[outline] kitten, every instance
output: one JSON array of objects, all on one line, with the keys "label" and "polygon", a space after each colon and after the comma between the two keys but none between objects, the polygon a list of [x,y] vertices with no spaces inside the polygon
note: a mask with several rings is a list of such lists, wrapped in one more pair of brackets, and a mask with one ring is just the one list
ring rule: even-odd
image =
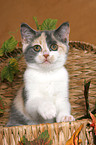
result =
[{"label": "kitten", "polygon": [[36,31],[29,27],[27,24],[23,23],[21,25],[21,32],[23,48],[23,52],[26,60],[27,68],[24,74],[24,85],[20,90],[14,100],[11,108],[11,112],[9,121],[6,126],[26,125],[30,125],[44,123],[53,123],[56,119],[56,122],[60,122],[73,121],[75,120],[73,116],[70,113],[71,109],[68,97],[68,73],[64,66],[67,57],[69,46],[68,47],[69,39],[69,30],[70,32],[69,23],[67,22],[61,25],[58,29],[50,31]]}]

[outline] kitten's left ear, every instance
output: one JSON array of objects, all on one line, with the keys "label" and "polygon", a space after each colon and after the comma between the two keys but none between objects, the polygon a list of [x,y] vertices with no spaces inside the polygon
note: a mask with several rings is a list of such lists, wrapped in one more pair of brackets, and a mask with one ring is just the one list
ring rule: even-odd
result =
[{"label": "kitten's left ear", "polygon": [[36,31],[34,30],[25,23],[22,23],[20,29],[21,35],[23,42],[29,42],[33,39],[36,34]]},{"label": "kitten's left ear", "polygon": [[66,22],[62,24],[59,28],[54,31],[54,35],[58,40],[63,42],[64,43],[68,43],[69,41],[69,37],[70,29],[69,24],[70,23]]}]

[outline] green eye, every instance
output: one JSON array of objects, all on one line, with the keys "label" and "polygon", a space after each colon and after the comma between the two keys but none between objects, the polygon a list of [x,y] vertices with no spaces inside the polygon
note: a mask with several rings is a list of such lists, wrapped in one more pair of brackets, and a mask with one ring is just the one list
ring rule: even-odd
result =
[{"label": "green eye", "polygon": [[53,44],[50,46],[50,50],[55,51],[59,50],[58,49],[58,45],[57,44]]},{"label": "green eye", "polygon": [[39,45],[35,45],[34,47],[33,45],[33,49],[37,52],[41,51],[41,46]]}]

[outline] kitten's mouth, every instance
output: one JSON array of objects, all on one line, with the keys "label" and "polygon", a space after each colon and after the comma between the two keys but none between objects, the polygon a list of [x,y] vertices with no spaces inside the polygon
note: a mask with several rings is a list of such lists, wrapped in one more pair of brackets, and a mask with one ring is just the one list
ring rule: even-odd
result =
[{"label": "kitten's mouth", "polygon": [[48,64],[50,63],[46,58],[43,63]]},{"label": "kitten's mouth", "polygon": [[47,61],[49,60],[45,60],[44,63],[46,63],[46,64],[51,62]]}]

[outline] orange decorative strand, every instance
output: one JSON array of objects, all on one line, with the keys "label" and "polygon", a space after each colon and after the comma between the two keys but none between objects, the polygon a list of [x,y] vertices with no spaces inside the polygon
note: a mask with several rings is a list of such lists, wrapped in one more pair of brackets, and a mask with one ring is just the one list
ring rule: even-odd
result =
[{"label": "orange decorative strand", "polygon": [[81,124],[79,128],[75,131],[71,138],[66,142],[66,145],[78,145],[79,144],[80,145],[82,141],[80,138],[78,141],[78,137],[80,132],[83,127],[83,124]]},{"label": "orange decorative strand", "polygon": [[96,119],[94,115],[89,111],[90,115],[92,119],[92,124],[89,125],[92,126],[94,128],[95,136],[96,134]]}]

